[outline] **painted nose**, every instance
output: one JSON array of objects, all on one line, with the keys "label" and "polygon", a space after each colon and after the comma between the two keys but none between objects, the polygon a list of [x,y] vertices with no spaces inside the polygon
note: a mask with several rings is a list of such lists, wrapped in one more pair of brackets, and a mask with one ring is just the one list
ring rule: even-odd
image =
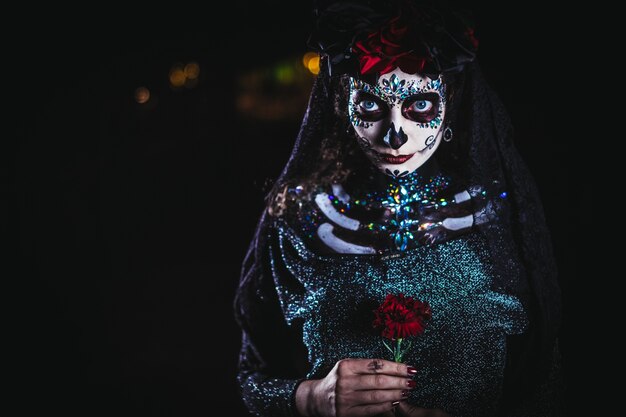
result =
[{"label": "painted nose", "polygon": [[385,144],[395,150],[399,149],[402,146],[408,141],[408,137],[403,131],[401,126],[397,132],[395,129],[394,123],[392,122],[388,131],[384,137],[383,140]]}]

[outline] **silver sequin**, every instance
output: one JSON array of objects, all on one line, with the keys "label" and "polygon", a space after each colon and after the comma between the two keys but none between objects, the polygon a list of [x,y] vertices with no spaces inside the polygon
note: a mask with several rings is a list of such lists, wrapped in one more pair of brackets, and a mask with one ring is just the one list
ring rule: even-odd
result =
[{"label": "silver sequin", "polygon": [[[372,329],[373,310],[390,293],[402,293],[430,302],[433,317],[424,334],[415,338],[410,351],[405,356],[406,362],[418,369],[417,388],[411,391],[409,401],[422,407],[442,409],[456,417],[485,416],[494,415],[501,392],[506,353],[505,336],[522,333],[528,324],[520,299],[495,287],[494,272],[486,244],[477,232],[431,247],[418,247],[395,256],[365,255],[318,255],[309,250],[302,239],[280,220],[277,224],[280,248],[272,248],[280,255],[273,257],[274,278],[284,316],[289,325],[301,325],[311,367],[308,378],[322,378],[341,358],[390,358],[378,335]],[[520,277],[514,261],[505,280],[512,283]]]}]

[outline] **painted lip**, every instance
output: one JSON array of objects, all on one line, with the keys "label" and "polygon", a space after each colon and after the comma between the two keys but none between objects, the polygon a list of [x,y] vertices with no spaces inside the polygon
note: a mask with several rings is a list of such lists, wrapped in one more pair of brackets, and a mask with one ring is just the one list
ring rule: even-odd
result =
[{"label": "painted lip", "polygon": [[412,158],[415,154],[405,155],[394,155],[388,154],[378,153],[378,155],[384,163],[395,165],[406,163],[405,162]]}]

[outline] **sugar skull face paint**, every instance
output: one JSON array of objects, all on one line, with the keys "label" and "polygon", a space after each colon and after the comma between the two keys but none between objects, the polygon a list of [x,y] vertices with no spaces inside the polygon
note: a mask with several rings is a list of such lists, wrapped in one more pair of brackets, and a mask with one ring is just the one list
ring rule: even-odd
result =
[{"label": "sugar skull face paint", "polygon": [[371,85],[359,80],[352,78],[350,82],[349,116],[361,146],[370,160],[383,172],[394,177],[401,177],[409,174],[421,166],[434,154],[440,143],[446,103],[445,96],[445,87],[441,77],[433,80],[426,76],[405,73],[398,69],[379,77],[377,85]]}]

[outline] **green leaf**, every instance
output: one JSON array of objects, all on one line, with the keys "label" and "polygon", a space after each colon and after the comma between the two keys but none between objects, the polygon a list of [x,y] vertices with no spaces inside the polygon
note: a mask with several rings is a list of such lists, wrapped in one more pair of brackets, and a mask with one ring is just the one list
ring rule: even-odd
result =
[{"label": "green leaf", "polygon": [[383,340],[382,342],[387,349],[395,356],[395,353],[393,349]]},{"label": "green leaf", "polygon": [[409,339],[408,344],[402,352],[402,356],[403,355],[410,349],[412,345],[412,341],[410,340]]}]

